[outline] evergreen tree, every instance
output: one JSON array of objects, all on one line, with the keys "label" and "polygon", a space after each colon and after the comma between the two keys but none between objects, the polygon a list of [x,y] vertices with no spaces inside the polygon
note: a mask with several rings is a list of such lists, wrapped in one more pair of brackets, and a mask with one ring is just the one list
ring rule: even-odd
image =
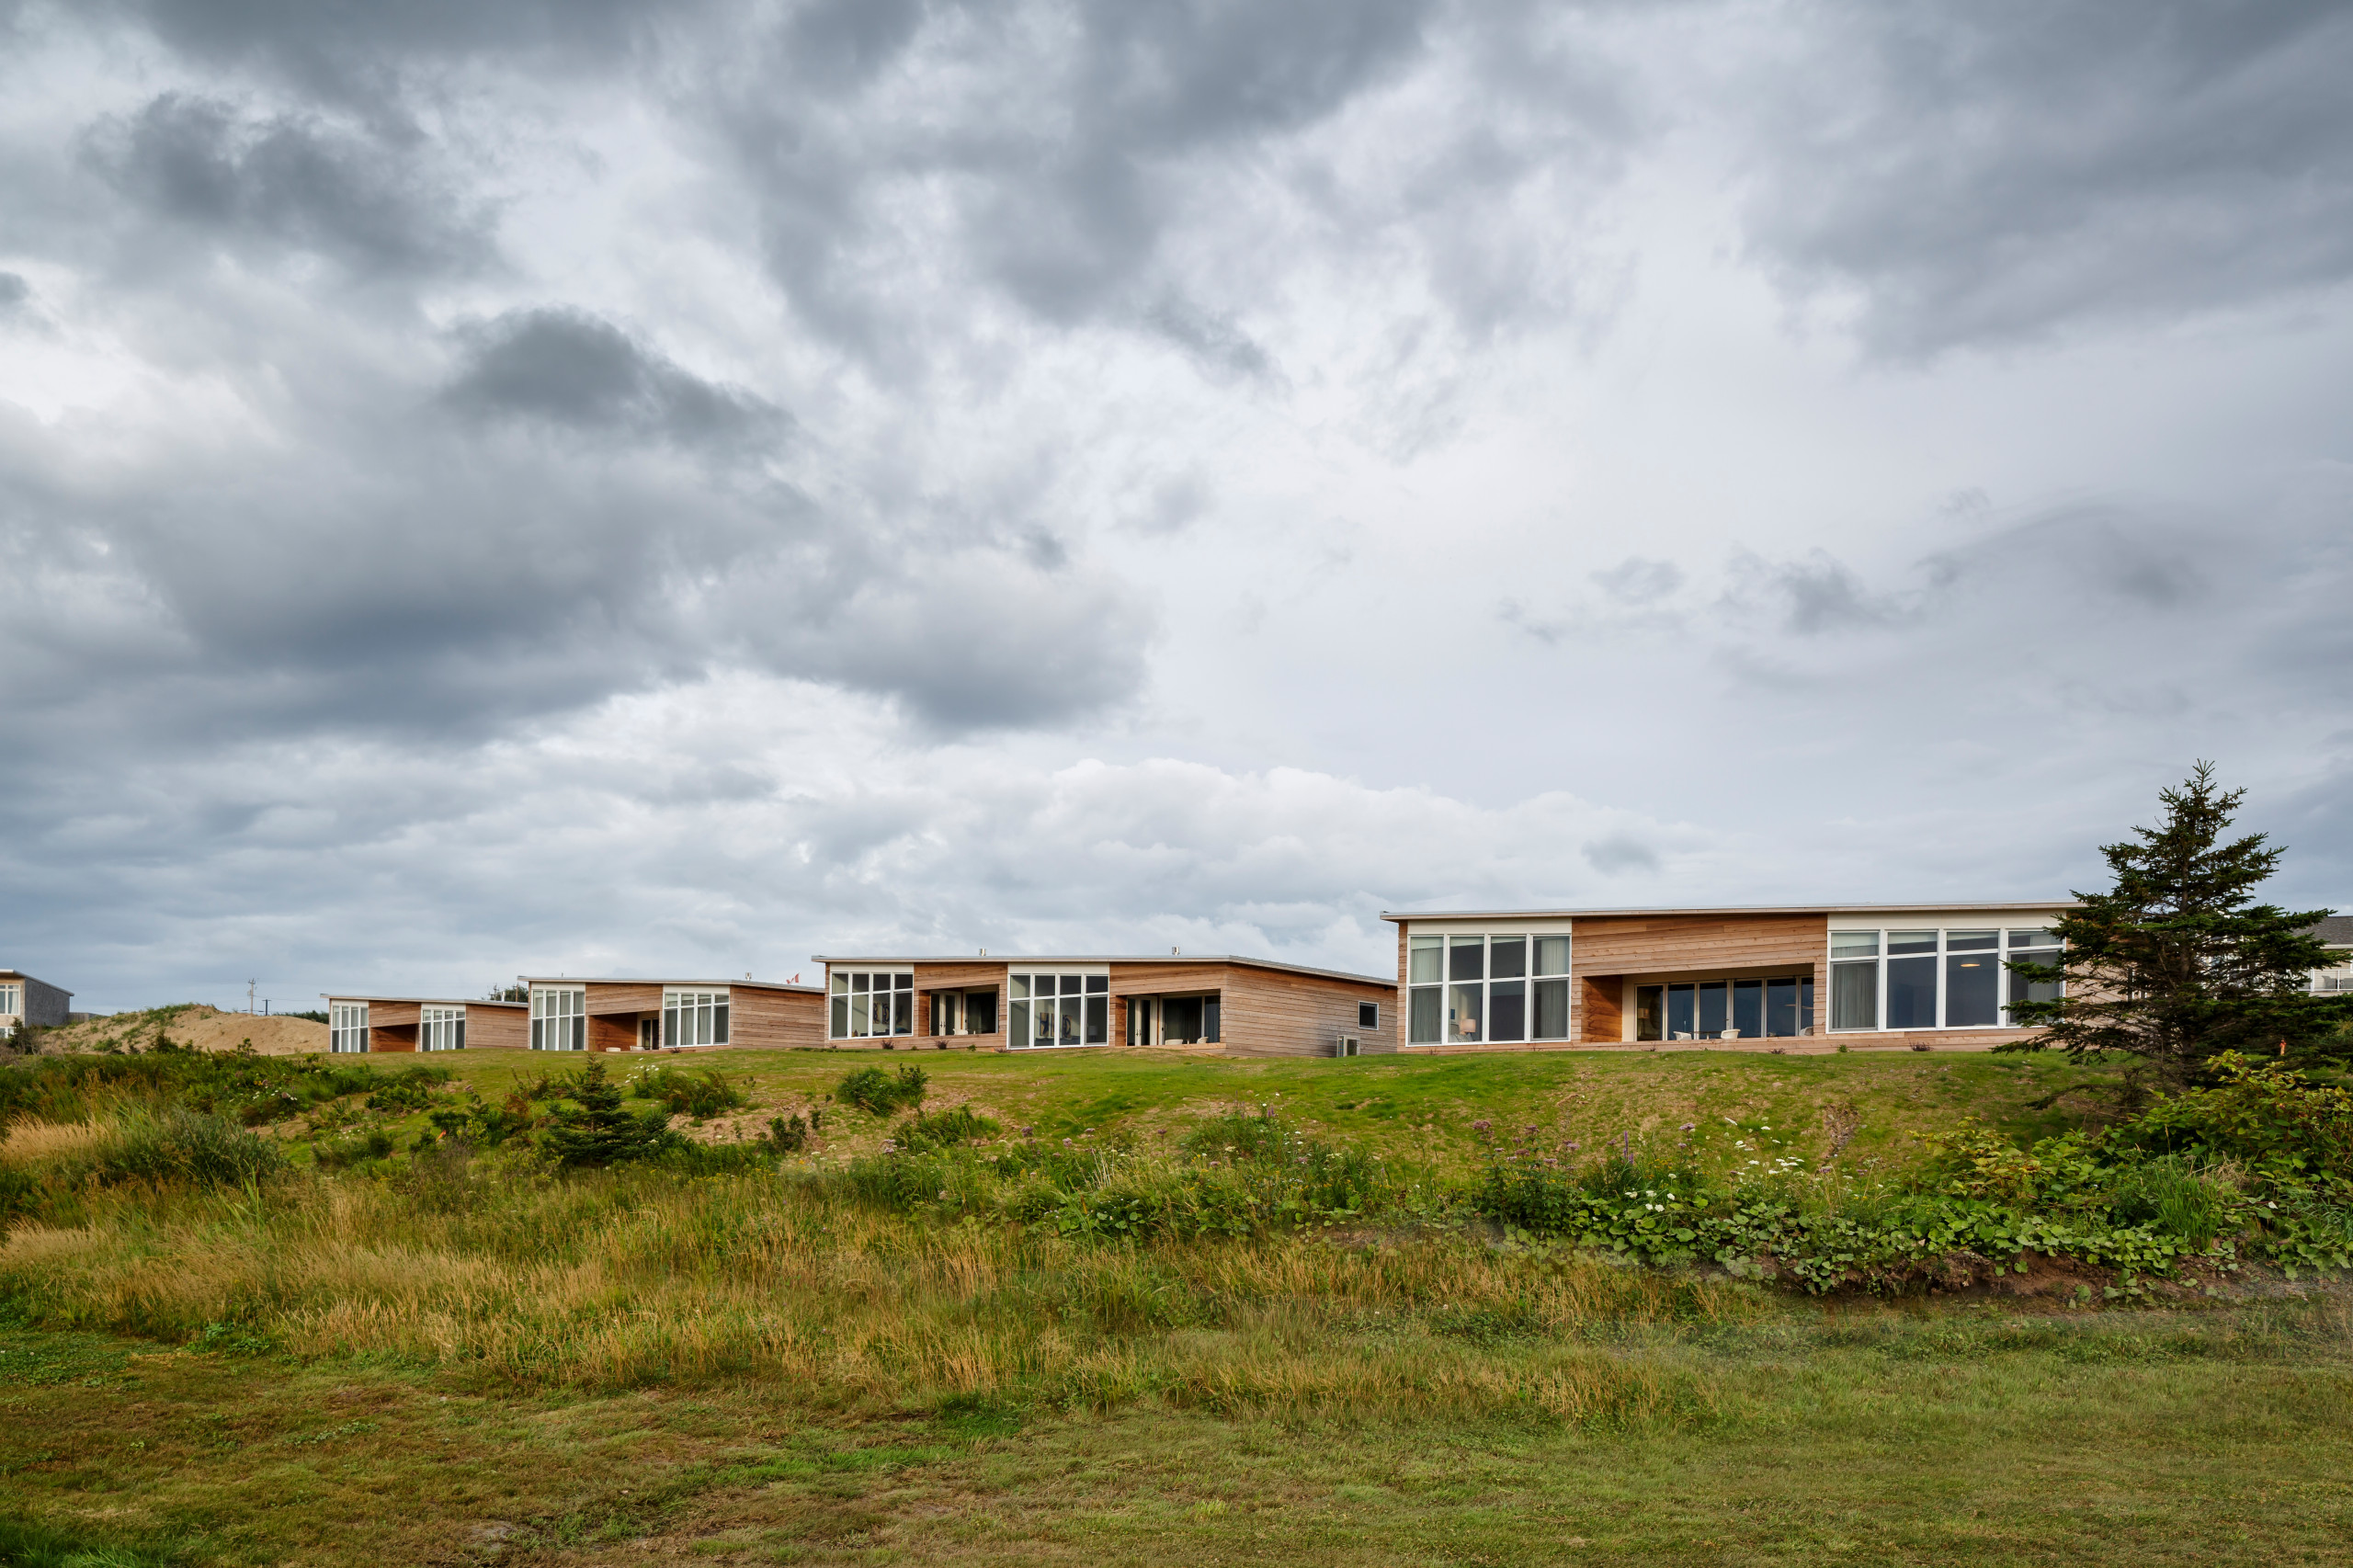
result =
[{"label": "evergreen tree", "polygon": [[2330,911],[2290,912],[2254,901],[2254,889],[2272,875],[2284,852],[2259,834],[2222,842],[2245,791],[2216,790],[2212,764],[2200,761],[2182,786],[2160,791],[2165,818],[2155,828],[2134,827],[2132,840],[2102,847],[2116,883],[2107,893],[2075,893],[2083,906],[2056,922],[2066,949],[2057,965],[2009,964],[2029,981],[2064,981],[2063,994],[2053,1000],[2012,1002],[2012,1017],[2042,1032],[2006,1050],[2062,1049],[2076,1059],[2115,1052],[2135,1059],[2131,1079],[2175,1088],[2200,1079],[2209,1060],[2224,1051],[2299,1058],[2345,1057],[2353,1046],[2353,995],[2314,995],[2308,993],[2309,972],[2332,962],[2328,948],[2307,932]]},{"label": "evergreen tree", "polygon": [[548,1147],[564,1165],[602,1166],[651,1156],[673,1145],[676,1139],[667,1129],[667,1110],[656,1106],[642,1116],[628,1109],[619,1088],[608,1082],[602,1062],[592,1059],[567,1090],[578,1108],[560,1111],[548,1132]]}]

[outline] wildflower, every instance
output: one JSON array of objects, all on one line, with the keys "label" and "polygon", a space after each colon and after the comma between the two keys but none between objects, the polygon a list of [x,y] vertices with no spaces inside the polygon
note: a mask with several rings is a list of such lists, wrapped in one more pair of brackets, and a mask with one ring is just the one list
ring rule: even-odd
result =
[{"label": "wildflower", "polygon": [[1679,1131],[1687,1133],[1694,1131],[1694,1124],[1690,1123],[1681,1124]]}]

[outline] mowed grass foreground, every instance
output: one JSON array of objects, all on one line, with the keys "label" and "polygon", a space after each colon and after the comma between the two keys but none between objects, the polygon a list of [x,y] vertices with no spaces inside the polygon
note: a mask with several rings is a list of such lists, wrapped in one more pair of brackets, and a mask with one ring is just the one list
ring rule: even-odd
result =
[{"label": "mowed grass foreground", "polygon": [[[2345,1307],[2332,1292],[2159,1313],[2022,1313],[2011,1303],[1810,1302],[1736,1281],[1624,1267],[1552,1245],[1501,1245],[1475,1226],[1395,1224],[1136,1244],[878,1206],[818,1174],[879,1144],[886,1124],[823,1099],[858,1056],[746,1053],[716,1059],[752,1091],[748,1119],[823,1106],[820,1147],[734,1175],[654,1165],[559,1173],[522,1151],[432,1149],[348,1171],[303,1168],[309,1131],[348,1134],[355,1107],[337,1099],[289,1124],[297,1168],[264,1182],[94,1186],[12,1227],[0,1263],[12,1331],[0,1336],[0,1473],[34,1526],[110,1550],[244,1562],[643,1560],[649,1550],[752,1561],[2346,1561],[2353,1374]],[[1239,1107],[1280,1103],[1295,1123],[1443,1183],[1473,1166],[1499,1124],[1565,1142],[1715,1142],[1710,1157],[1897,1162],[1905,1131],[1972,1112],[2026,1134],[2045,1131],[2084,1074],[2054,1062],[1950,1056],[1776,1058],[1686,1054],[1253,1064],[1126,1053],[1040,1060],[924,1053],[933,1105],[965,1103],[1046,1145],[1173,1141]],[[485,1053],[444,1061],[492,1099],[550,1062]],[[91,1135],[61,1119],[33,1132],[41,1159],[70,1160]],[[409,1139],[422,1116],[389,1103],[371,1120]]]}]

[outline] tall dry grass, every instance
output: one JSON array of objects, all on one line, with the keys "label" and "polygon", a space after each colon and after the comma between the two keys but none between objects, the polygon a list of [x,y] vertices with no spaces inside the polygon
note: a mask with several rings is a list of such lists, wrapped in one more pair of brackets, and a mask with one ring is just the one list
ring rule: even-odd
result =
[{"label": "tall dry grass", "polygon": [[95,1157],[115,1137],[111,1128],[95,1117],[85,1121],[53,1122],[32,1119],[16,1121],[0,1133],[0,1164],[27,1169],[66,1161],[81,1161]]},{"label": "tall dry grass", "polygon": [[73,1226],[19,1224],[0,1246],[0,1288],[38,1321],[185,1338],[215,1323],[241,1322],[302,1357],[379,1358],[469,1369],[489,1381],[600,1386],[750,1379],[811,1406],[869,1407],[972,1398],[1102,1407],[1145,1400],[1211,1408],[1532,1413],[1577,1420],[1620,1419],[1693,1403],[1688,1382],[1611,1350],[1611,1342],[1642,1324],[1751,1316],[1766,1309],[1741,1287],[1688,1282],[1568,1255],[1502,1254],[1457,1235],[1339,1243],[1306,1237],[1121,1246],[1074,1243],[1007,1223],[915,1220],[860,1204],[821,1184],[767,1176],[702,1177],[642,1168],[560,1179],[522,1160],[455,1157],[424,1162],[400,1180],[296,1175],[254,1193],[96,1193]]}]

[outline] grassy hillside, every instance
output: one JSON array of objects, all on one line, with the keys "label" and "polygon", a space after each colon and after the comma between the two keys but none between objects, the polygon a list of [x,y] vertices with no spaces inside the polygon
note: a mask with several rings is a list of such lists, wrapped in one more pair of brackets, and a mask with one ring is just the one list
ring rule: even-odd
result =
[{"label": "grassy hillside", "polygon": [[[693,1122],[697,1148],[615,1169],[563,1169],[528,1131],[483,1142],[481,1129],[575,1114],[542,1078],[579,1061],[483,1052],[366,1061],[155,1054],[0,1069],[0,1195],[13,1213],[0,1266],[0,1462],[28,1560],[369,1561],[640,1562],[650,1553],[739,1562],[2347,1562],[2353,1323],[2336,1287],[2279,1281],[2210,1298],[2192,1275],[2163,1309],[2101,1312],[2080,1271],[2029,1297],[1812,1298],[1708,1271],[1638,1267],[1488,1225],[1464,1197],[1496,1149],[1564,1173],[1607,1150],[1818,1198],[1904,1184],[1924,1156],[1911,1135],[1975,1116],[2026,1139],[2104,1105],[2097,1075],[2033,1058],[1669,1053],[1255,1063],[1131,1051],[1045,1058],[806,1052],[608,1062],[620,1071],[718,1071],[737,1105]],[[844,1104],[845,1073],[922,1066],[927,1123]],[[1126,1232],[1080,1224],[1127,1189],[1180,1195],[1209,1224]],[[819,1132],[798,1151],[754,1144],[771,1119],[817,1113]],[[1324,1171],[1381,1197],[1305,1200]]]}]

